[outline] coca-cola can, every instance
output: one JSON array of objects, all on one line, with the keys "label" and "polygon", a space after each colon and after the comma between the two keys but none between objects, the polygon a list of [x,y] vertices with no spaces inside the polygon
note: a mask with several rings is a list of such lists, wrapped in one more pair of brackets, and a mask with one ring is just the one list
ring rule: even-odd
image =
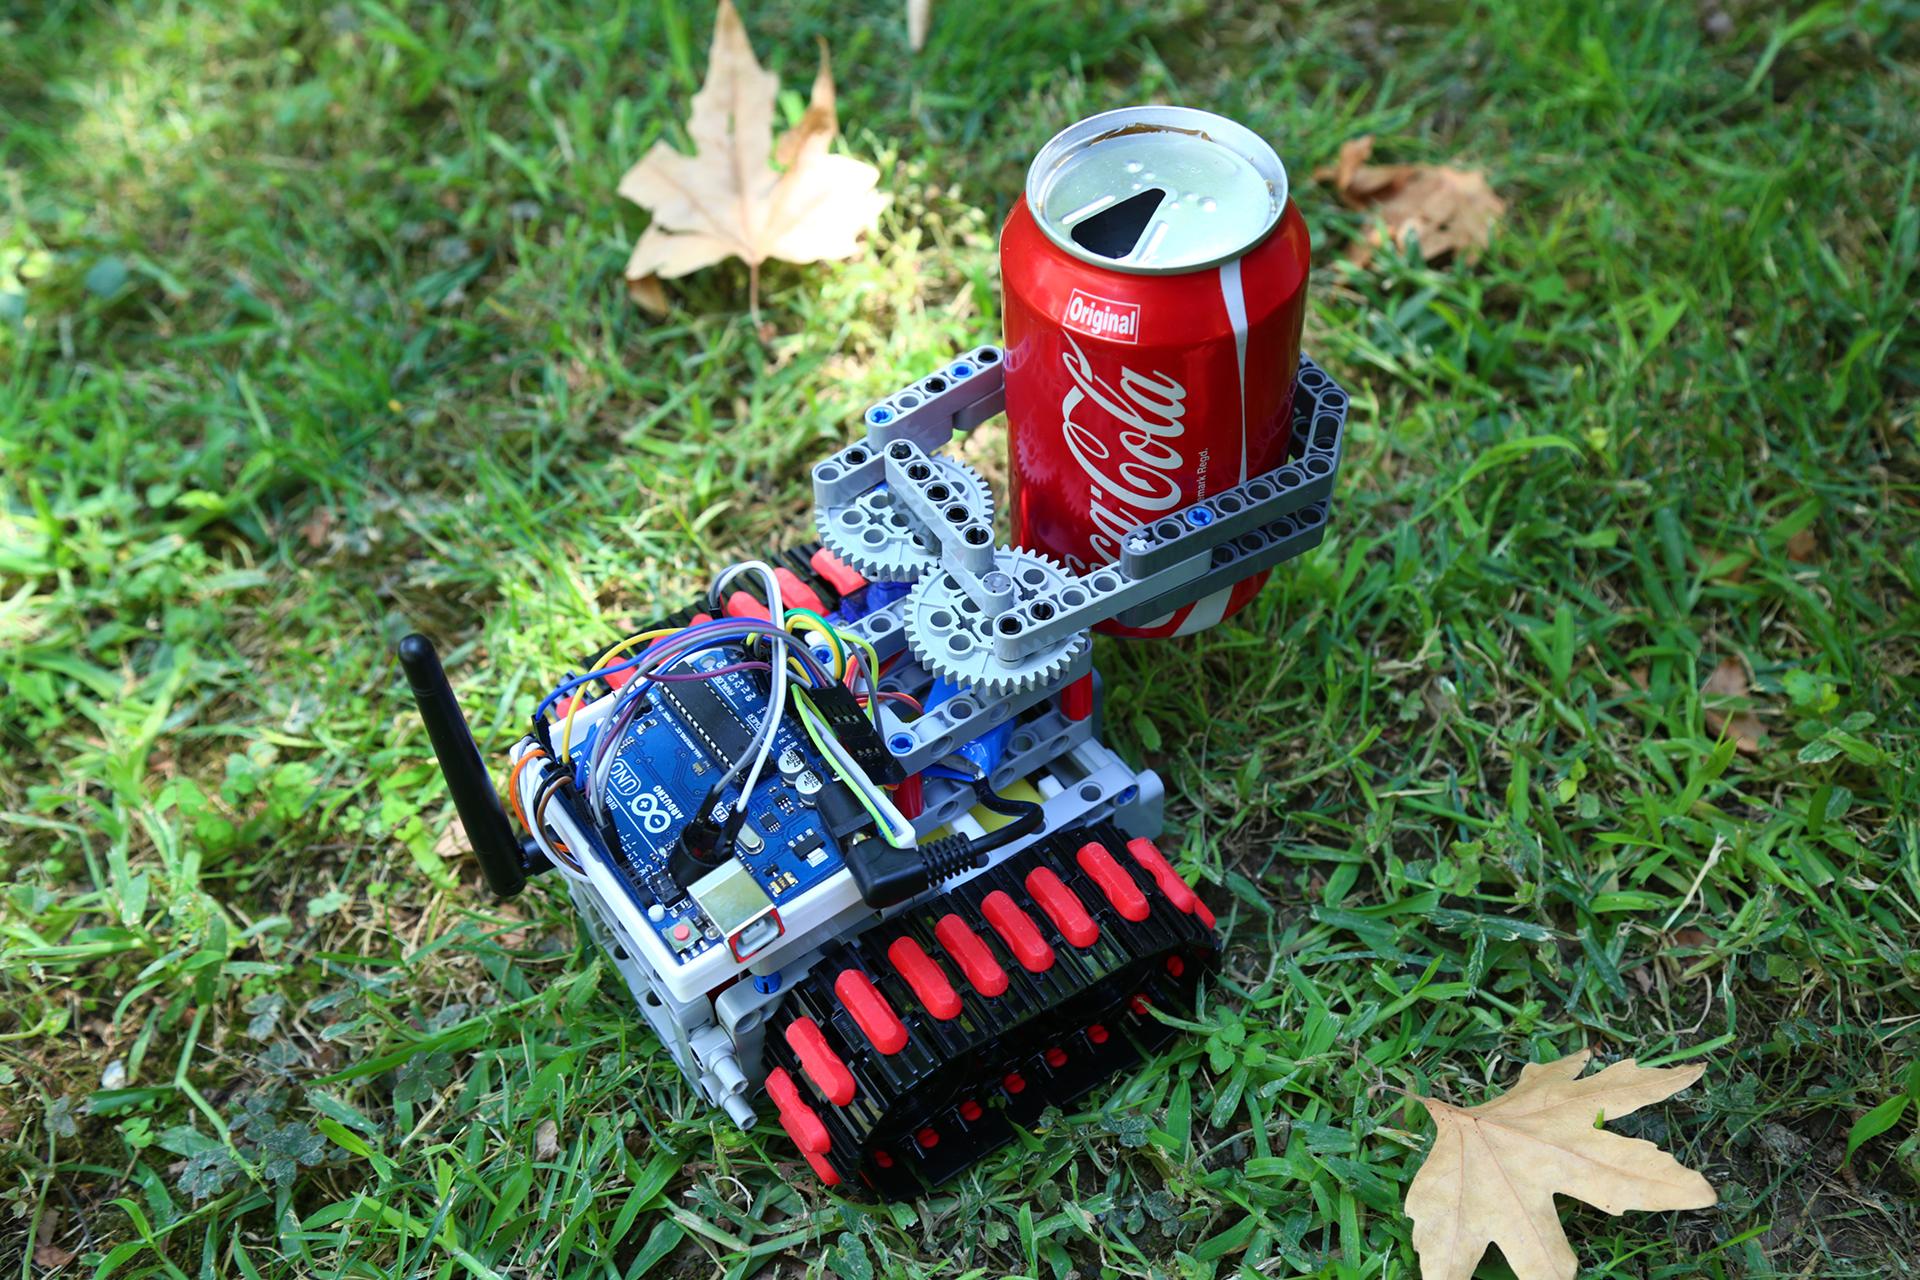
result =
[{"label": "coca-cola can", "polygon": [[[1051,555],[1081,574],[1118,558],[1122,534],[1285,463],[1310,261],[1309,232],[1288,195],[1287,174],[1272,147],[1247,127],[1190,107],[1142,106],[1099,114],[1059,132],[1037,155],[1001,236],[1012,530],[1016,545]],[[1265,574],[1232,585],[1143,627],[1101,626],[1110,633],[1140,636],[1183,635],[1211,625],[1243,606],[1265,581]]]}]

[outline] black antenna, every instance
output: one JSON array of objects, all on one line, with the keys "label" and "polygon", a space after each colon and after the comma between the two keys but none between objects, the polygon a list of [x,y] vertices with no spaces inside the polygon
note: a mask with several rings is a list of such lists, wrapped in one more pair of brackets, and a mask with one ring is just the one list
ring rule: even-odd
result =
[{"label": "black antenna", "polygon": [[500,896],[512,896],[524,889],[529,863],[528,851],[516,838],[431,641],[416,632],[401,639],[397,652],[467,835],[490,887]]}]

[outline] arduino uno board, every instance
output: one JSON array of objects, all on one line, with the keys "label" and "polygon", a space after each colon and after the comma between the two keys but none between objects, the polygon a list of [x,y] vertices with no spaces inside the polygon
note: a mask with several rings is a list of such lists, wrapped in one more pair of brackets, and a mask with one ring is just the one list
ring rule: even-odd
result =
[{"label": "arduino uno board", "polygon": [[[732,671],[696,682],[658,685],[643,695],[647,703],[617,748],[607,782],[608,813],[617,832],[621,882],[671,952],[682,964],[730,941],[717,919],[668,875],[668,863],[678,835],[732,755],[738,754],[767,707],[767,690],[756,672]],[[737,860],[766,900],[766,910],[748,913],[768,921],[761,934],[777,935],[779,905],[813,889],[845,865],[838,833],[860,825],[864,815],[790,716],[778,725],[772,755],[779,772],[778,781],[755,789],[739,832]],[[717,650],[695,656],[685,665],[703,674],[741,663],[745,656],[737,650]],[[723,792],[715,817],[724,820],[739,800],[736,785]],[[600,727],[574,750],[575,766],[584,767]],[[734,885],[734,893],[759,906],[743,886]]]}]

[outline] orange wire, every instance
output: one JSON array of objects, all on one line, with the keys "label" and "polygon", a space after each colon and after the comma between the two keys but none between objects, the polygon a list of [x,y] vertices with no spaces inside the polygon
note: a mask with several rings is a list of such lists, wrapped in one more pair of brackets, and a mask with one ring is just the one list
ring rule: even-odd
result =
[{"label": "orange wire", "polygon": [[509,796],[516,814],[527,832],[532,835],[534,828],[528,820],[523,808],[517,786],[519,772],[534,758],[548,758],[543,750],[537,748],[524,754],[514,765],[510,773],[508,787]]}]

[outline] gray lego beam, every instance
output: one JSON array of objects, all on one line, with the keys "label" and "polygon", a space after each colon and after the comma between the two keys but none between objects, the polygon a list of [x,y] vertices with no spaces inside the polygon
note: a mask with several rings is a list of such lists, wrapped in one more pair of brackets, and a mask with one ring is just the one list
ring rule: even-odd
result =
[{"label": "gray lego beam", "polygon": [[896,440],[885,448],[885,477],[894,502],[939,542],[943,566],[990,618],[1006,611],[1015,599],[1014,583],[996,569],[991,512],[982,512],[955,492],[938,471],[927,454],[912,441]]},{"label": "gray lego beam", "polygon": [[876,452],[897,440],[907,440],[930,452],[946,444],[955,430],[968,430],[1004,407],[1004,354],[998,346],[984,345],[966,353],[934,373],[868,407],[864,415],[868,446]]},{"label": "gray lego beam", "polygon": [[1348,397],[1309,359],[1302,357],[1296,383],[1288,462],[1159,520],[1135,527],[1121,538],[1120,568],[1133,577],[1146,577],[1329,497],[1340,460]]},{"label": "gray lego beam", "polygon": [[1310,550],[1323,540],[1329,518],[1329,505],[1323,501],[1263,527],[1244,532],[1231,541],[1215,546],[1210,553],[1212,562],[1207,573],[1159,597],[1155,597],[1115,615],[1115,620],[1124,626],[1144,626],[1220,590]]},{"label": "gray lego beam", "polygon": [[1027,601],[1000,616],[995,623],[994,647],[997,658],[1010,663],[1140,604],[1164,596],[1209,572],[1212,562],[1210,552],[1202,550],[1196,555],[1145,577],[1130,577],[1117,564],[1097,569],[1043,596]]}]

